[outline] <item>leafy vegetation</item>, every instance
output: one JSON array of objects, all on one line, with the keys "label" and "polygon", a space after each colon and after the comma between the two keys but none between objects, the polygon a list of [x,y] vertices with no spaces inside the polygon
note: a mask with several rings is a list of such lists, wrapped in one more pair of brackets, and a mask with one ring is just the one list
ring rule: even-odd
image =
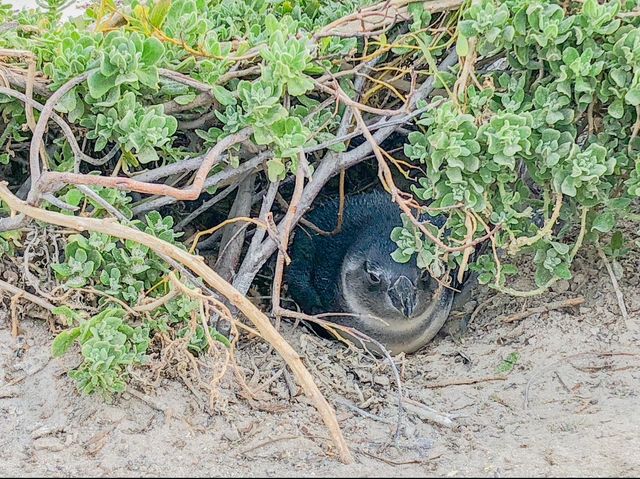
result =
[{"label": "leafy vegetation", "polygon": [[[69,140],[51,123],[42,160],[48,170],[68,174],[132,177],[170,171],[153,177],[157,186],[182,187],[191,183],[190,170],[167,170],[244,131],[250,131],[249,142],[235,142],[211,168],[206,193],[235,187],[252,171],[259,170],[259,184],[266,192],[270,182],[287,184],[306,160],[310,174],[336,165],[342,153],[351,154],[361,145],[362,127],[349,115],[356,107],[373,133],[384,124],[403,128],[403,159],[384,144],[390,165],[411,181],[410,194],[428,213],[444,215],[446,222],[439,230],[404,214],[404,226],[393,231],[395,261],[406,262],[416,255],[419,266],[438,278],[454,267],[475,269],[481,282],[511,294],[528,295],[543,292],[557,280],[571,278],[571,263],[583,243],[613,233],[604,251],[615,257],[626,252],[626,240],[616,227],[640,194],[640,2],[634,1],[472,0],[441,11],[433,8],[437,2],[409,2],[392,23],[363,33],[361,20],[349,23],[350,14],[375,3],[370,0],[155,0],[97,1],[78,18],[62,21],[61,0],[47,0],[48,8],[16,11],[6,4],[0,4],[0,48],[14,51],[1,58],[8,86],[21,93],[31,81],[35,99],[44,105],[55,91],[74,83],[53,107],[81,141],[84,159],[79,158]],[[95,233],[67,235],[64,253],[50,265],[63,289],[82,291],[88,304],[58,311],[64,328],[54,343],[54,354],[61,355],[78,342],[84,362],[71,373],[81,390],[109,395],[123,390],[130,367],[146,362],[155,337],[184,338],[192,355],[210,350],[211,338],[228,346],[230,341],[210,325],[213,316],[196,296],[176,291],[168,276],[175,268],[143,245]],[[156,190],[156,198],[147,198],[123,184],[81,186],[71,180],[38,199],[43,208],[106,219],[116,212],[123,221],[172,244],[182,245],[177,223],[182,213],[167,194]],[[33,123],[21,98],[0,93],[0,176],[16,191],[28,184]],[[519,292],[509,286],[509,277],[519,272],[512,261],[517,253],[529,253],[536,268],[535,288]],[[0,257],[20,254],[25,231],[1,227],[9,212],[0,204]],[[472,265],[464,245],[489,244]],[[463,59],[451,68],[439,68],[456,53]],[[265,162],[242,170],[259,153]],[[141,306],[160,299],[156,308],[139,312]],[[39,74],[29,79],[29,61]],[[435,78],[435,89],[422,88]]]},{"label": "leafy vegetation", "polygon": [[[567,10],[561,4],[547,1],[506,1],[480,0],[464,10],[459,26],[458,48],[468,49],[472,40],[479,55],[502,56],[507,62],[483,74],[459,96],[446,98],[439,108],[427,112],[416,122],[425,128],[410,134],[404,152],[413,160],[426,165],[427,172],[413,192],[433,208],[447,209],[460,205],[449,214],[447,226],[453,240],[463,241],[468,232],[464,224],[470,214],[477,219],[477,235],[487,232],[487,225],[501,225],[494,237],[496,246],[512,253],[528,248],[535,253],[537,293],[559,279],[571,279],[571,261],[583,238],[595,240],[600,233],[608,233],[637,196],[636,183],[640,143],[637,137],[640,116],[635,91],[638,72],[637,51],[631,53],[639,25],[636,13],[625,15],[637,4],[588,0]],[[445,252],[427,240],[414,227],[409,234],[396,233],[404,259],[417,250],[428,267],[434,268]],[[499,257],[488,254],[473,265],[482,282],[517,294],[505,286],[508,275],[518,272],[513,265],[500,265]],[[581,214],[587,215],[574,246],[565,228],[556,232],[559,221],[580,225]],[[448,263],[461,262],[462,252],[448,253]],[[531,219],[544,217],[543,227]],[[559,214],[553,215],[554,205],[560,205]]]}]

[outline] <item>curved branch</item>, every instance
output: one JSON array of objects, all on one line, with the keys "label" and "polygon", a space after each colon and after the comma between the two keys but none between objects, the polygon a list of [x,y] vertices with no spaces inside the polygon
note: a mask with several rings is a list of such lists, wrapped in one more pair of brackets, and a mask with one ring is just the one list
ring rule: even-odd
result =
[{"label": "curved branch", "polygon": [[95,185],[142,193],[173,197],[177,200],[194,200],[198,198],[203,190],[206,178],[213,166],[219,162],[221,153],[237,143],[247,140],[252,133],[252,128],[245,128],[239,132],[220,140],[203,158],[191,186],[183,189],[163,184],[146,183],[130,178],[80,174],[74,173],[46,172],[41,175],[38,187],[39,194],[55,190],[60,187],[71,184],[80,185]]},{"label": "curved branch", "polygon": [[88,77],[96,69],[92,69],[70,80],[63,85],[48,99],[43,108],[39,119],[34,130],[30,146],[30,153],[29,157],[32,187],[28,199],[30,203],[34,202],[39,196],[38,185],[41,174],[40,160],[39,156],[40,148],[43,142],[43,138],[48,121],[54,112],[54,107],[66,93],[79,84],[85,81]]},{"label": "curved branch", "polygon": [[[116,145],[109,153],[102,158],[95,159],[85,154],[81,149],[77,142],[69,125],[57,113],[53,112],[51,118],[61,129],[66,137],[75,156],[79,160],[90,164],[94,166],[100,166],[106,163],[113,158],[119,149]],[[10,88],[0,87],[0,93],[17,99],[27,104],[40,111],[42,111],[46,106],[28,97],[24,94]]]},{"label": "curved branch", "polygon": [[256,326],[260,333],[280,354],[292,370],[308,396],[314,403],[329,430],[343,462],[352,463],[353,459],[340,429],[334,410],[321,393],[300,357],[273,326],[269,320],[254,304],[206,265],[203,258],[192,255],[171,244],[161,240],[151,235],[113,221],[64,215],[32,206],[14,196],[7,187],[6,183],[0,183],[0,197],[12,210],[17,211],[37,220],[81,231],[94,231],[127,240],[135,241],[148,247],[158,254],[165,255],[189,268],[238,308]]}]

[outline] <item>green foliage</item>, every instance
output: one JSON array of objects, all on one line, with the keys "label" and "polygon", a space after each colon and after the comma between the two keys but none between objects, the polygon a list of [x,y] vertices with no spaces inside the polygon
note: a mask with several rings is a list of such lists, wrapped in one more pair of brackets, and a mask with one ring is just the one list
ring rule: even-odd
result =
[{"label": "green foliage", "polygon": [[508,7],[505,3],[497,4],[492,0],[482,0],[472,3],[465,13],[465,19],[460,22],[459,26],[461,34],[466,38],[476,37],[480,39],[479,46],[479,52],[482,54],[491,54],[501,49],[505,43],[511,41],[514,35],[514,27],[508,23],[510,12]]},{"label": "green foliage", "polygon": [[[477,75],[478,83],[467,88],[463,95],[440,100],[438,107],[425,112],[417,123],[425,128],[409,134],[404,153],[427,169],[413,190],[417,198],[435,208],[445,208],[445,228],[448,244],[460,244],[468,237],[468,218],[474,218],[474,239],[487,233],[482,224],[500,229],[493,237],[494,247],[514,253],[523,249],[531,251],[536,269],[535,284],[543,290],[555,280],[571,278],[571,263],[583,237],[593,241],[600,234],[615,232],[616,224],[640,193],[638,127],[640,123],[640,21],[637,16],[619,16],[622,7],[633,10],[635,3],[621,6],[618,1],[587,0],[567,12],[560,3],[548,0],[524,0],[512,1],[478,0],[465,9],[459,25],[458,50],[468,55],[472,39],[480,56],[503,55],[509,63]],[[405,262],[415,253],[426,268],[443,261],[453,268],[463,260],[461,251],[446,251],[429,243],[418,229],[406,223],[392,235],[398,246],[393,258]],[[479,281],[504,290],[506,278],[515,271],[506,258],[484,253],[471,268],[479,273]],[[560,221],[580,226],[583,213],[586,217],[574,246],[566,229],[555,228]],[[558,199],[561,203],[558,217],[552,213]]]},{"label": "green foliage", "polygon": [[16,247],[20,245],[21,234],[17,231],[10,231],[6,232],[0,233],[0,260],[5,254],[12,257],[15,253]]},{"label": "green foliage", "polygon": [[90,74],[87,81],[90,95],[95,99],[99,99],[105,96],[110,90],[124,84],[136,90],[142,85],[157,90],[159,80],[157,66],[164,53],[163,44],[157,39],[152,37],[146,38],[135,32],[128,34],[116,30],[107,34],[104,39],[95,62],[97,69]]},{"label": "green foliage", "polygon": [[309,41],[286,38],[284,33],[278,29],[276,17],[271,16],[266,19],[274,31],[269,39],[268,48],[262,48],[261,55],[265,62],[266,66],[263,76],[266,81],[285,86],[288,93],[294,96],[300,96],[313,88],[313,82],[304,73],[312,58],[310,45]]},{"label": "green foliage", "polygon": [[[51,265],[53,269],[68,288],[80,288],[90,284],[109,295],[135,306],[143,291],[152,287],[169,272],[168,266],[147,247],[132,241],[120,241],[100,233],[91,233],[88,238],[82,235],[73,235],[69,237],[65,251],[65,262]],[[145,222],[137,220],[133,222],[140,230],[173,244],[183,234],[173,231],[173,220],[170,216],[164,218],[156,211],[147,214]]]},{"label": "green foliage", "polygon": [[[188,157],[198,156],[225,137],[250,127],[252,145],[236,145],[213,170],[233,169],[257,151],[271,153],[265,164],[269,181],[285,180],[297,170],[300,152],[322,143],[324,151],[307,155],[311,165],[327,151],[345,152],[351,139],[335,138],[348,107],[317,88],[316,79],[333,75],[344,92],[355,98],[355,78],[368,79],[357,100],[374,107],[399,108],[408,94],[400,85],[411,77],[400,69],[411,69],[419,86],[433,75],[437,96],[420,101],[421,115],[404,125],[409,131],[403,153],[420,169],[410,190],[418,202],[443,220],[441,229],[424,223],[431,235],[455,248],[447,250],[432,242],[407,216],[391,236],[398,246],[392,257],[401,263],[416,257],[418,265],[438,277],[469,260],[458,245],[491,233],[494,248],[485,250],[470,268],[478,273],[480,282],[508,292],[507,280],[519,271],[500,253],[530,253],[540,291],[558,279],[571,278],[571,263],[582,241],[599,241],[611,256],[623,255],[628,245],[616,226],[640,195],[640,16],[620,14],[638,9],[638,1],[472,0],[455,12],[429,13],[422,1],[407,4],[408,20],[370,38],[316,35],[324,26],[374,2],[370,0],[134,0],[97,2],[76,20],[60,21],[61,0],[48,0],[48,8],[17,12],[0,3],[0,47],[33,51],[38,71],[35,99],[45,104],[49,93],[85,75],[54,107],[70,126],[86,152],[117,152],[108,165],[78,163],[68,143],[51,122],[46,144],[50,168],[58,172],[132,175]],[[57,311],[71,329],[61,333],[54,346],[57,354],[79,342],[85,361],[73,374],[84,391],[118,392],[123,387],[128,367],[141,363],[150,338],[157,332],[183,338],[194,355],[207,349],[209,337],[225,342],[214,328],[204,329],[199,302],[181,294],[146,315],[141,326],[130,327],[131,317],[112,305],[133,307],[166,293],[169,267],[144,245],[95,234],[69,236],[61,262],[52,266],[63,286],[97,292],[102,312],[87,321],[71,309]],[[121,211],[138,229],[179,245],[172,218],[153,212],[142,221],[133,219],[132,196],[115,189],[91,187],[101,201],[70,185],[56,192],[57,199],[79,209],[79,214],[100,218],[110,216],[104,202]],[[28,177],[27,152],[31,136],[23,103],[0,95],[0,174],[16,186]],[[0,254],[14,255],[21,244],[20,233],[0,233]],[[453,48],[470,62],[438,73],[438,65]],[[125,14],[118,26],[110,24],[113,7]],[[185,84],[162,75],[164,68],[188,79]],[[23,58],[7,60],[14,72],[24,68]],[[373,123],[377,115],[364,111],[364,120]],[[52,199],[43,207],[61,210]],[[375,58],[376,67],[359,68]],[[189,180],[170,178],[180,187]]]},{"label": "green foliage", "polygon": [[146,359],[146,352],[149,345],[149,329],[144,327],[131,327],[125,321],[126,312],[119,308],[108,308],[73,328],[65,330],[56,337],[52,345],[52,353],[55,358],[64,355],[72,345],[76,342],[80,345],[83,362],[76,368],[69,372],[69,376],[76,381],[79,390],[88,394],[97,392],[108,398],[114,393],[124,392],[128,375],[127,370],[128,366],[144,363]]},{"label": "green foliage", "polygon": [[512,352],[501,362],[496,369],[496,372],[505,374],[511,372],[520,359],[520,354],[516,352]]}]

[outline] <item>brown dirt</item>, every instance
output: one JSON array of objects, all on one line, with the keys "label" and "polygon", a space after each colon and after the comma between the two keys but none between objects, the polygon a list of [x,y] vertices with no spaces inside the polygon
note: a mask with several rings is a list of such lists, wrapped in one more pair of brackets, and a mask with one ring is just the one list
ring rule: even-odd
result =
[{"label": "brown dirt", "polygon": [[[356,464],[346,466],[338,462],[317,413],[291,382],[280,358],[260,341],[244,341],[236,356],[257,399],[248,401],[229,370],[213,412],[178,379],[164,379],[157,388],[135,396],[126,393],[110,405],[95,397],[82,397],[65,373],[79,362],[75,352],[60,360],[50,358],[49,350],[52,337],[42,320],[21,319],[21,336],[13,340],[6,315],[0,319],[0,475],[195,476],[415,476],[436,475],[459,476],[632,476],[640,474],[640,355],[640,308],[638,254],[621,266],[621,283],[631,317],[631,329],[624,327],[606,272],[596,254],[580,258],[575,278],[540,299],[520,300],[479,290],[478,303],[485,303],[468,332],[457,342],[451,336],[441,337],[417,354],[396,359],[403,378],[403,395],[453,419],[451,429],[420,418],[415,408],[404,412],[401,432],[396,439],[397,391],[389,366],[335,342],[317,338],[301,328],[283,324],[285,336],[302,355],[325,394],[336,408],[343,431],[356,456]],[[584,294],[587,303],[578,308],[533,315],[521,322],[505,324],[498,317],[543,303]],[[518,353],[519,361],[503,380],[482,381],[498,375],[497,368],[512,353]],[[461,380],[478,380],[473,384],[433,387]],[[130,388],[142,387],[135,380]]]}]

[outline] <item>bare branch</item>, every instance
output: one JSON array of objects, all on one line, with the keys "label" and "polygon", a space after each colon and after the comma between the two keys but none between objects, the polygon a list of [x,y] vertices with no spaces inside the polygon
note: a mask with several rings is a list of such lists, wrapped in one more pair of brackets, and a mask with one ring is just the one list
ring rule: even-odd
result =
[{"label": "bare branch", "polygon": [[17,211],[37,220],[82,231],[94,231],[127,240],[135,241],[148,247],[158,254],[166,255],[190,269],[226,298],[251,320],[264,338],[278,351],[296,376],[306,393],[315,404],[329,430],[343,462],[352,463],[353,459],[340,429],[334,410],[321,393],[300,357],[271,324],[268,318],[244,296],[207,266],[203,259],[192,255],[176,246],[161,240],[151,235],[113,221],[69,216],[40,209],[20,200],[11,193],[5,183],[0,183],[0,197],[13,211]]}]

